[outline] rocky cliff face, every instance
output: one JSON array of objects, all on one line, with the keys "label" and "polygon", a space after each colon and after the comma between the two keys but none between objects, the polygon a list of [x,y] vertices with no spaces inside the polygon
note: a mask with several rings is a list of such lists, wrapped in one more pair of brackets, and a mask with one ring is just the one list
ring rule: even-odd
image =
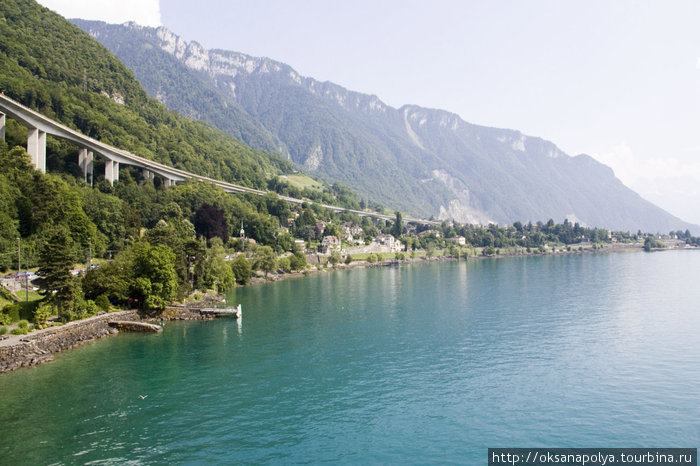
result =
[{"label": "rocky cliff face", "polygon": [[[224,129],[211,114],[235,107],[240,127],[251,128],[240,132],[244,141],[252,146],[282,153],[303,169],[330,181],[338,181],[356,189],[359,193],[387,206],[426,217],[452,218],[461,222],[476,223],[576,219],[585,225],[627,230],[665,231],[693,227],[644,200],[617,180],[609,168],[584,155],[570,157],[550,142],[512,130],[483,127],[466,122],[457,115],[444,111],[407,105],[399,109],[388,106],[375,96],[354,92],[332,83],[301,76],[288,65],[266,58],[253,57],[237,52],[205,49],[196,42],[187,42],[165,28],[148,28],[129,23],[120,26],[76,20],[76,24],[98,39],[131,68],[147,90],[172,108],[186,94],[200,94],[204,88],[222,103],[216,108],[204,108],[202,103],[192,99],[183,106],[185,114],[198,115]],[[153,67],[155,55],[160,68]]]}]

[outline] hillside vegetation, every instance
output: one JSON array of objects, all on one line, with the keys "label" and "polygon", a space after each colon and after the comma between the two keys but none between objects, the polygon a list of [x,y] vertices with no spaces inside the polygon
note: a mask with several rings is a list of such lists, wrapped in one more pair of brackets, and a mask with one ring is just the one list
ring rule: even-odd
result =
[{"label": "hillside vegetation", "polygon": [[201,118],[237,135],[244,132],[231,126],[227,116],[235,109],[240,124],[259,129],[245,141],[253,146],[269,148],[281,142],[279,153],[289,157],[300,168],[319,177],[351,186],[361,195],[418,216],[456,219],[460,222],[508,224],[518,220],[534,222],[551,218],[568,218],[571,222],[620,230],[666,231],[689,228],[700,232],[700,227],[679,220],[624,186],[610,169],[586,155],[569,156],[550,142],[512,130],[485,127],[466,122],[457,115],[445,111],[406,105],[397,109],[383,103],[378,97],[350,91],[336,84],[301,76],[286,64],[233,51],[207,50],[195,42],[188,43],[165,28],[153,29],[132,24],[116,25],[76,20],[77,24],[97,38],[132,68],[149,93],[175,110]]},{"label": "hillside vegetation", "polygon": [[[257,188],[266,188],[269,175],[291,171],[291,164],[274,154],[251,149],[233,138],[206,124],[188,119],[168,110],[156,100],[149,98],[131,72],[99,43],[58,15],[32,1],[22,0],[4,0],[0,5],[0,88],[8,96],[95,139],[130,151],[138,155],[190,171]],[[65,148],[58,142],[48,156],[49,170],[63,165],[63,158],[71,148]]]},{"label": "hillside vegetation", "polygon": [[[65,275],[73,266],[97,258],[128,257],[131,265],[110,275],[124,279],[108,297],[113,303],[128,304],[128,299],[145,299],[144,281],[137,283],[137,261],[152,254],[173,263],[177,282],[150,287],[168,291],[161,299],[180,297],[195,288],[224,288],[232,286],[232,268],[221,266],[225,248],[245,248],[252,257],[253,250],[242,243],[229,243],[229,233],[245,228],[246,237],[273,253],[292,249],[293,235],[279,230],[292,214],[290,207],[273,193],[263,196],[226,194],[223,190],[204,183],[190,182],[167,188],[158,181],[142,180],[140,171],[122,165],[120,180],[112,186],[102,178],[98,159],[94,187],[87,185],[78,172],[76,146],[52,137],[47,138],[47,175],[34,170],[25,149],[27,129],[8,117],[5,140],[0,143],[0,273],[15,269],[19,258],[22,268],[38,268],[49,304],[63,303],[64,318],[80,312],[81,283]],[[308,200],[356,208],[360,205],[353,192],[341,186],[294,186],[280,176],[293,173],[292,165],[275,154],[252,149],[212,126],[177,115],[147,96],[130,71],[104,47],[69,22],[30,0],[7,0],[0,3],[0,88],[6,95],[92,137],[149,158],[201,174]],[[82,290],[96,299],[94,282]],[[320,208],[306,215],[315,221],[315,215],[327,216]],[[59,268],[63,275],[56,277],[51,268]],[[167,250],[148,249],[167,245]],[[103,285],[113,279],[106,276]]]}]

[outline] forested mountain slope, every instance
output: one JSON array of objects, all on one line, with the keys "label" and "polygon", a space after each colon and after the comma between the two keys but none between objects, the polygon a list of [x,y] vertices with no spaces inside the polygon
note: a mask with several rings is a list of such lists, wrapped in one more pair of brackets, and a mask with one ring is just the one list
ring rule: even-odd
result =
[{"label": "forested mountain slope", "polygon": [[[254,150],[215,128],[199,122],[190,120],[171,111],[154,99],[149,98],[131,71],[99,43],[60,16],[34,2],[25,0],[5,0],[0,5],[0,88],[8,96],[94,138],[130,151],[139,155],[188,170],[260,188],[265,187],[268,175],[291,170],[291,165],[276,154]],[[62,162],[50,150],[49,169]]]},{"label": "forested mountain slope", "polygon": [[[697,228],[669,214],[625,187],[609,168],[584,155],[572,157],[559,150],[553,143],[512,130],[483,127],[465,122],[456,114],[409,105],[396,109],[385,104],[375,96],[356,93],[329,82],[321,82],[299,75],[288,65],[265,58],[258,58],[232,51],[206,50],[195,42],[188,43],[166,29],[73,20],[122,59],[151,94],[175,110],[205,119],[256,147],[276,150],[299,166],[327,180],[339,181],[386,205],[418,215],[451,218],[464,222],[495,223],[566,218],[588,225],[627,230],[666,231],[673,229]],[[240,128],[256,128],[247,133]]]},{"label": "forested mountain slope", "polygon": [[[149,158],[194,172],[261,189],[269,189],[294,197],[305,197],[324,203],[359,208],[359,204],[352,191],[337,185],[310,190],[292,187],[279,176],[293,170],[292,163],[276,154],[250,148],[215,127],[183,117],[148,96],[130,70],[98,42],[60,16],[30,0],[3,0],[0,4],[0,90],[10,97],[89,136]],[[18,256],[23,267],[37,265],[42,247],[59,230],[69,238],[65,242],[74,260],[80,261],[113,253],[138,240],[145,229],[153,229],[163,221],[187,242],[197,240],[202,232],[196,230],[196,214],[206,203],[220,211],[221,228],[238,229],[243,225],[248,237],[281,250],[285,249],[292,237],[278,234],[280,224],[291,216],[289,205],[272,194],[264,197],[226,194],[221,190],[205,183],[191,182],[168,188],[140,178],[141,173],[122,165],[120,180],[114,187],[102,179],[99,156],[96,160],[94,188],[84,182],[77,163],[78,148],[71,143],[49,136],[47,140],[47,174],[32,169],[26,150],[27,128],[7,117],[5,140],[0,142],[0,272],[18,266]],[[184,251],[172,240],[173,249],[181,259]]]}]

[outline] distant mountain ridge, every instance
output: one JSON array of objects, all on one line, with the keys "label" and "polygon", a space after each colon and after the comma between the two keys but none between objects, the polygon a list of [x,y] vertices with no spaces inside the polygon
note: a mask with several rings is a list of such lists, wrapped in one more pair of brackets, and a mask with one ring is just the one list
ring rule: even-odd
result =
[{"label": "distant mountain ridge", "polygon": [[610,168],[585,155],[569,156],[548,141],[515,131],[474,125],[449,112],[406,105],[398,109],[388,106],[375,96],[350,91],[338,85],[301,76],[288,65],[266,58],[259,58],[232,51],[206,50],[196,42],[187,42],[165,28],[142,27],[132,23],[116,25],[80,20],[71,20],[106,46],[130,68],[148,92],[173,110],[211,123],[256,148],[275,151],[309,172],[329,181],[338,181],[387,206],[425,217],[452,218],[461,222],[509,224],[514,221],[563,220],[621,230],[667,231],[687,228],[699,232],[700,227],[684,222],[645,200],[622,184]]}]

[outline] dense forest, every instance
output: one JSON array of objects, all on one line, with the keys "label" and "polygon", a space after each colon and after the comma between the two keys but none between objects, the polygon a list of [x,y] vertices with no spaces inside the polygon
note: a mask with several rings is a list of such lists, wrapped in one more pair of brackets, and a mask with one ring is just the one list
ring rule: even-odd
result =
[{"label": "dense forest", "polygon": [[[149,98],[131,72],[99,43],[55,13],[28,0],[5,0],[0,6],[0,89],[8,96],[95,139],[130,151],[141,156],[197,173],[258,188],[264,189],[269,175],[291,172],[293,165],[275,154],[254,150],[211,126],[181,116],[168,110],[154,99]],[[49,171],[61,168],[67,155],[75,149],[64,143],[55,143],[47,160]]]}]

